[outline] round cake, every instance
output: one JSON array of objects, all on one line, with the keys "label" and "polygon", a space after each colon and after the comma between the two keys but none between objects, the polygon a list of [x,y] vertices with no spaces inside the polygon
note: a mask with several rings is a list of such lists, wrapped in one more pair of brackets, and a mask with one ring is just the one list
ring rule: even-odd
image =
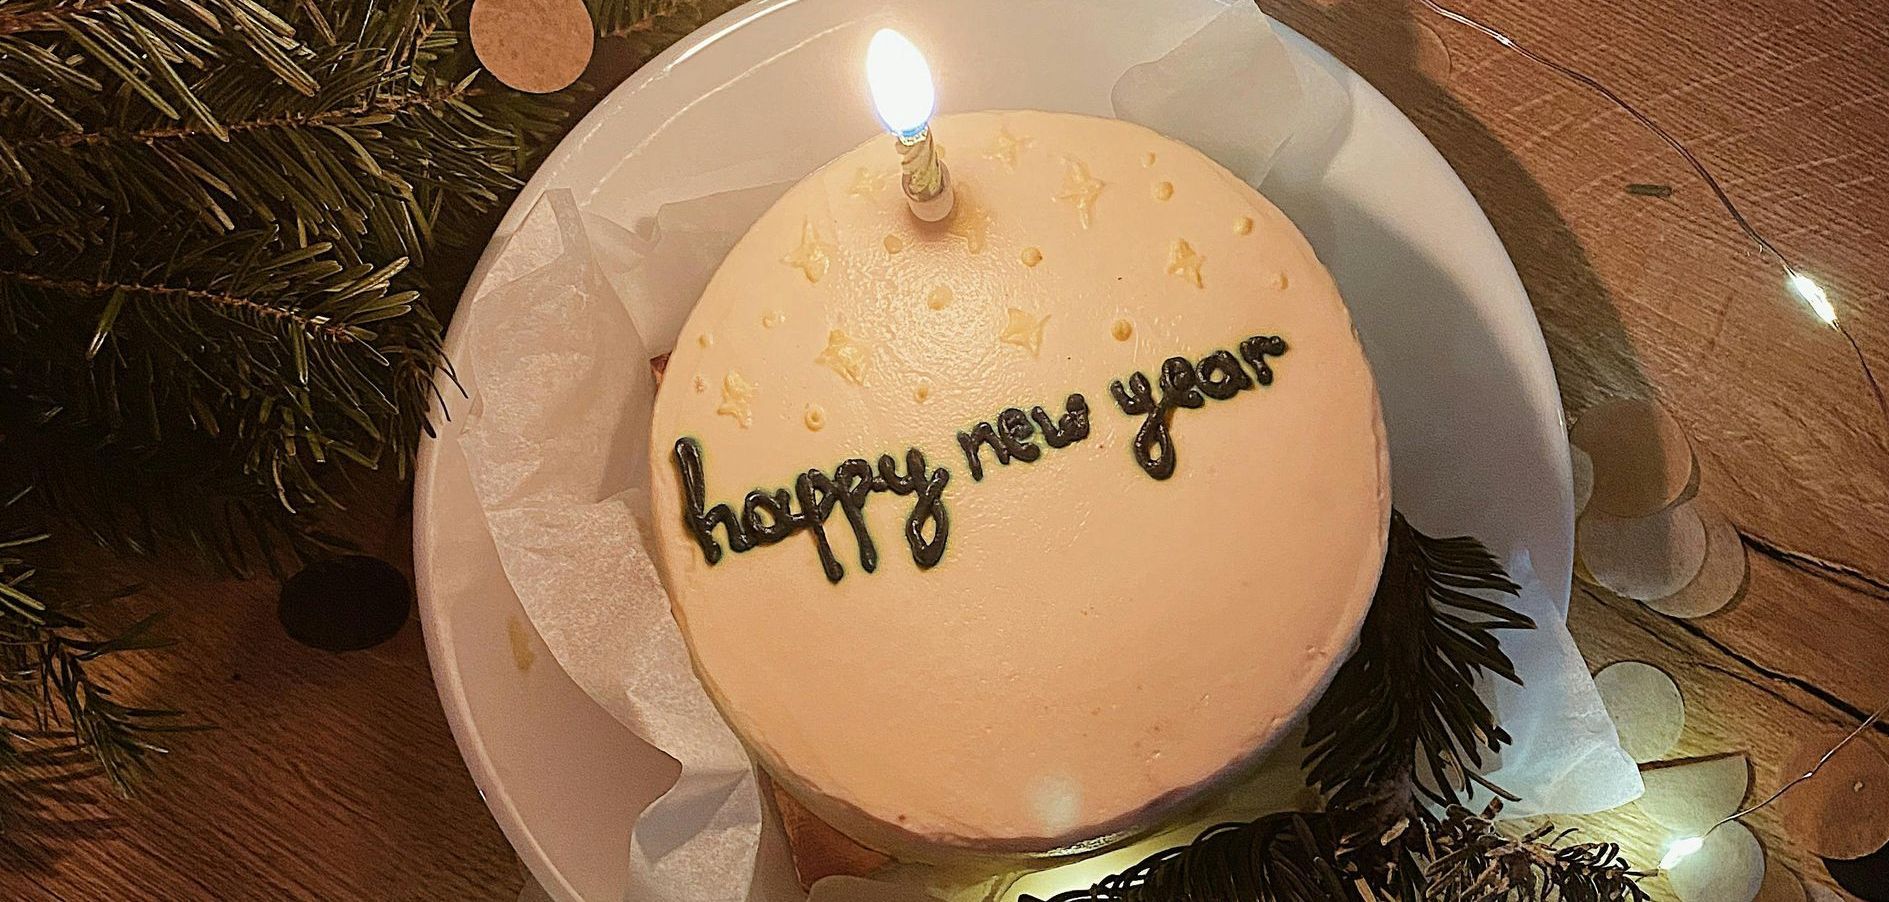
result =
[{"label": "round cake", "polygon": [[794,186],[733,249],[701,298],[668,362],[652,424],[653,499],[660,570],[701,681],[731,726],[773,778],[820,818],[870,847],[911,858],[951,849],[1034,854],[1094,845],[1145,828],[1250,765],[1309,708],[1353,643],[1381,572],[1389,513],[1388,458],[1375,383],[1335,285],[1295,226],[1252,188],[1194,149],[1127,122],[1021,110],[941,116],[932,126],[956,185],[956,211],[936,226],[914,218],[899,187],[899,161],[888,137],[868,142]]}]

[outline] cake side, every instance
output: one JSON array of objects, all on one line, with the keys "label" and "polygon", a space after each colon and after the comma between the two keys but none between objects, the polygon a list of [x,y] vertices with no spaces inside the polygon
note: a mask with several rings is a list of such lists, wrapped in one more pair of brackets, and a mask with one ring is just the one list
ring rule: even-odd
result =
[{"label": "cake side", "polygon": [[[913,856],[938,847],[1041,853],[1138,830],[1262,753],[1311,703],[1355,637],[1381,568],[1389,506],[1387,456],[1374,383],[1335,287],[1296,228],[1254,190],[1196,151],[1129,123],[1060,114],[1012,112],[944,116],[934,125],[962,194],[952,220],[927,227],[906,213],[887,140],[873,140],[795,186],[737,245],[704,294],[670,360],[651,429],[659,565],[699,675],[724,716],[765,767],[820,817],[871,846]],[[723,503],[733,527],[707,516]]]}]

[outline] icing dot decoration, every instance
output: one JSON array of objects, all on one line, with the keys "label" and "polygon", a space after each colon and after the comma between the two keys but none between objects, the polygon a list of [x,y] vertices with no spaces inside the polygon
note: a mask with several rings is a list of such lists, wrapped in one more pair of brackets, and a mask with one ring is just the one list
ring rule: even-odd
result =
[{"label": "icing dot decoration", "polygon": [[932,389],[929,383],[924,382],[920,382],[916,387],[914,391],[914,399],[919,403],[923,403],[929,399],[932,393]]},{"label": "icing dot decoration", "polygon": [[822,430],[826,424],[826,419],[824,411],[819,404],[808,404],[803,416],[803,423],[808,430],[816,432]]},{"label": "icing dot decoration", "polygon": [[1067,159],[1063,188],[1056,196],[1057,200],[1071,203],[1076,210],[1081,225],[1085,230],[1092,225],[1094,207],[1107,183],[1092,176],[1086,164],[1078,160]]},{"label": "icing dot decoration", "polygon": [[785,314],[780,311],[770,311],[762,317],[762,324],[764,328],[772,329],[782,324],[785,320]]},{"label": "icing dot decoration", "polygon": [[1015,308],[1007,308],[1008,321],[999,337],[1000,341],[1029,351],[1033,357],[1039,355],[1046,324],[1049,317],[1039,318],[1028,312]]},{"label": "icing dot decoration", "polygon": [[804,220],[799,245],[781,259],[784,264],[799,269],[810,284],[817,283],[827,274],[831,262],[832,246],[823,241],[809,218]]},{"label": "icing dot decoration", "polygon": [[1235,233],[1239,235],[1247,235],[1253,232],[1255,225],[1254,220],[1249,216],[1242,216],[1237,219],[1234,226]]},{"label": "icing dot decoration", "polygon": [[942,310],[951,304],[954,299],[954,292],[949,286],[939,285],[930,292],[926,300],[927,306],[933,310]]},{"label": "icing dot decoration", "polygon": [[863,379],[870,362],[870,348],[849,336],[842,329],[834,329],[829,332],[828,343],[825,349],[815,358],[815,362],[832,370],[842,378],[856,385],[863,385]]},{"label": "icing dot decoration", "polygon": [[734,370],[730,370],[725,376],[722,388],[722,401],[716,410],[716,414],[732,417],[742,429],[747,429],[752,423],[752,402],[756,392],[756,387]]},{"label": "icing dot decoration", "polygon": [[1110,331],[1113,338],[1118,341],[1127,341],[1133,336],[1134,330],[1132,322],[1125,318],[1118,318],[1113,323]]},{"label": "icing dot decoration", "polygon": [[712,334],[704,333],[697,337],[698,346],[705,349],[712,346],[714,342]]},{"label": "icing dot decoration", "polygon": [[887,253],[896,255],[904,250],[904,241],[896,235],[888,234],[885,238],[883,244]]},{"label": "icing dot decoration", "polygon": [[1272,280],[1272,285],[1275,289],[1284,290],[1289,287],[1289,280],[1287,274],[1282,271],[1275,274]]},{"label": "icing dot decoration", "polygon": [[1040,264],[1044,258],[1041,250],[1034,247],[1030,247],[1023,250],[1020,256],[1021,262],[1027,267],[1034,267]]},{"label": "icing dot decoration", "polygon": [[1184,239],[1177,239],[1172,243],[1167,272],[1193,284],[1198,288],[1204,288],[1202,268],[1207,258],[1194,249],[1191,244]]},{"label": "icing dot decoration", "polygon": [[1152,168],[1156,163],[1158,158],[1156,153],[1152,152],[1147,152],[1144,157],[1142,164],[1145,168]]},{"label": "icing dot decoration", "polygon": [[1162,181],[1155,184],[1153,190],[1153,194],[1156,199],[1160,201],[1168,201],[1173,197],[1175,190],[1174,185],[1170,182],[1166,181]]}]

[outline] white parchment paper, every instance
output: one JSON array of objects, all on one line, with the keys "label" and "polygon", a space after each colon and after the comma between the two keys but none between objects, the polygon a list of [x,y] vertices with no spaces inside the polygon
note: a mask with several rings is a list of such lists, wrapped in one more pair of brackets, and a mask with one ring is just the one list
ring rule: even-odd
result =
[{"label": "white parchment paper", "polygon": [[[783,902],[802,898],[749,760],[697,684],[648,551],[647,426],[656,387],[646,361],[672,347],[686,316],[728,249],[780,194],[811,169],[804,146],[771,157],[746,148],[707,146],[701,169],[718,174],[712,192],[665,206],[650,221],[616,223],[583,214],[568,191],[547,192],[504,248],[479,295],[458,315],[474,319],[465,365],[471,402],[459,440],[505,572],[539,635],[572,679],[630,730],[682,763],[680,781],[641,815],[625,847],[631,864],[627,899],[637,902]],[[1164,44],[1139,65],[1085,70],[1081,79],[1036,83],[1023,106],[1118,115],[1192,143],[1257,185],[1288,141],[1323,142],[1346,94],[1318,68],[1295,63],[1257,8],[1230,0],[956,0],[951,9],[962,21],[1009,21],[1018,28],[989,34],[980,54],[989,66],[1037,50],[1049,22],[1143,19]],[[1588,811],[1619,804],[1638,793],[1637,775],[1619,747],[1564,623],[1566,600],[1549,598],[1522,559],[1514,563],[1526,610],[1543,628],[1504,643],[1528,681],[1525,687],[1492,687],[1502,718],[1518,742],[1493,771],[1496,781],[1529,800],[1520,811]],[[714,102],[751,110],[792,108],[796,81],[765,70],[789,55],[766,60],[710,94]],[[829,880],[814,889],[816,901],[895,898],[893,888],[870,881]],[[818,121],[794,126],[813,135]]]}]

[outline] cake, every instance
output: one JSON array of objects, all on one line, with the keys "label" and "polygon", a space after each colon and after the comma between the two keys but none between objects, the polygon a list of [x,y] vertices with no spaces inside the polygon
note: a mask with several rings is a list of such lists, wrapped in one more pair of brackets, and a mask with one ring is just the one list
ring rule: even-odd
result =
[{"label": "cake", "polygon": [[653,511],[657,562],[702,686],[770,777],[821,820],[872,849],[923,860],[964,851],[1032,854],[1091,848],[1145,829],[1242,773],[1307,711],[1355,640],[1381,571],[1389,516],[1388,458],[1375,383],[1337,288],[1293,223],[1252,188],[1194,149],[1128,122],[1019,110],[942,116],[932,124],[957,188],[952,217],[930,226],[908,211],[890,138],[870,140],[794,186],[734,247],[701,297],[668,361],[652,422]]}]

